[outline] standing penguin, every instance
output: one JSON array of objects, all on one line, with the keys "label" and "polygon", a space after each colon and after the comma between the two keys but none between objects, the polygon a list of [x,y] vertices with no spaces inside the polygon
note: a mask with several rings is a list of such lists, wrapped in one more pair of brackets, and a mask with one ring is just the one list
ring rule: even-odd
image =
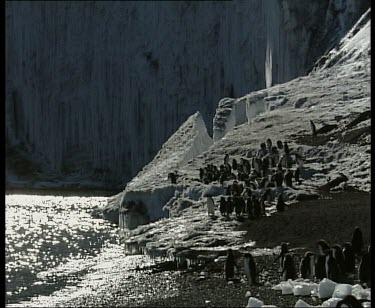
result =
[{"label": "standing penguin", "polygon": [[371,245],[369,245],[367,252],[363,253],[359,267],[358,271],[358,275],[359,279],[362,283],[366,283],[367,287],[370,288],[371,288]]},{"label": "standing penguin", "polygon": [[232,249],[228,249],[228,251],[224,269],[225,273],[225,279],[228,280],[233,279],[234,277],[234,273],[235,269],[234,268],[238,269],[238,267],[235,261],[234,255]]},{"label": "standing penguin", "polygon": [[246,204],[246,212],[248,216],[248,219],[253,219],[254,217],[253,208],[252,199],[250,195],[247,199]]},{"label": "standing penguin", "polygon": [[238,164],[237,165],[237,160],[233,158],[232,161],[232,168],[233,170],[237,170]]},{"label": "standing penguin", "polygon": [[355,268],[355,255],[352,246],[350,242],[347,242],[343,244],[343,248],[344,264],[344,273],[350,273],[354,272]]},{"label": "standing penguin", "polygon": [[315,275],[317,279],[321,279],[326,278],[326,261],[327,251],[331,249],[330,248],[329,246],[323,239],[319,240],[317,244],[319,252],[316,259],[315,268]]},{"label": "standing penguin", "polygon": [[330,250],[327,251],[325,266],[326,273],[326,277],[331,280],[335,282],[338,282],[338,275],[339,273],[337,264],[333,256],[333,252],[331,248]]},{"label": "standing penguin", "polygon": [[281,193],[278,197],[277,204],[276,203],[276,208],[277,212],[283,212],[285,209],[286,205],[283,199],[283,195]]},{"label": "standing penguin", "polygon": [[227,208],[226,201],[224,197],[221,197],[219,207],[220,212],[222,216],[225,216],[227,212]]},{"label": "standing penguin", "polygon": [[287,245],[287,243],[283,242],[281,244],[281,250],[279,256],[276,258],[276,262],[279,258],[279,261],[280,269],[284,268],[283,267],[285,255],[289,252]]},{"label": "standing penguin", "polygon": [[224,157],[224,166],[227,166],[229,163],[229,154],[226,154]]},{"label": "standing penguin", "polygon": [[312,133],[313,138],[314,137],[317,136],[316,127],[313,121],[311,119],[310,121],[310,125]]},{"label": "standing penguin", "polygon": [[284,175],[284,181],[286,186],[288,187],[292,187],[292,182],[293,174],[291,170],[289,169],[287,169],[286,173]]},{"label": "standing penguin", "polygon": [[353,233],[352,238],[351,244],[352,244],[353,253],[358,256],[362,254],[361,253],[363,248],[363,240],[362,233],[359,227],[355,227],[355,229]]},{"label": "standing penguin", "polygon": [[332,247],[333,253],[333,257],[335,260],[337,264],[339,272],[340,275],[344,273],[344,258],[341,246],[337,244]]},{"label": "standing penguin", "polygon": [[207,196],[207,208],[208,214],[209,216],[213,216],[215,213],[215,206],[213,198],[211,196]]},{"label": "standing penguin", "polygon": [[232,202],[232,197],[228,197],[227,202],[226,200],[226,204],[227,216],[229,216],[233,213],[234,207],[233,200]]},{"label": "standing penguin", "polygon": [[254,285],[257,284],[257,276],[256,265],[252,256],[250,253],[246,253],[244,256],[244,272],[250,285]]},{"label": "standing penguin", "polygon": [[296,276],[295,268],[292,256],[290,254],[286,254],[284,259],[282,273],[282,279],[283,281],[287,281],[289,279],[295,280]]},{"label": "standing penguin", "polygon": [[297,167],[294,173],[294,179],[297,184],[298,184],[302,183],[300,181],[300,169]]},{"label": "standing penguin", "polygon": [[315,258],[315,254],[310,251],[306,251],[305,255],[301,261],[300,265],[300,269],[301,277],[304,279],[308,279],[312,280],[314,276],[315,268],[314,270],[315,265],[314,258]]},{"label": "standing penguin", "polygon": [[261,205],[259,201],[254,194],[253,196],[252,194],[252,201],[254,216],[255,218],[259,218],[261,215]]}]

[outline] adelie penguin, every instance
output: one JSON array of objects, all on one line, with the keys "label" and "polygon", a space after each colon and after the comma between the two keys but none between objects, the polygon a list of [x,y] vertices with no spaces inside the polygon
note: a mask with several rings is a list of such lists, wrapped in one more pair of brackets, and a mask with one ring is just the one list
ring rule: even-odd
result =
[{"label": "adelie penguin", "polygon": [[221,197],[219,207],[220,212],[222,216],[225,216],[227,213],[227,208],[226,201],[224,197]]},{"label": "adelie penguin", "polygon": [[287,245],[287,243],[283,242],[281,244],[281,250],[278,256],[275,261],[279,260],[279,265],[281,270],[283,268],[284,260],[286,255],[289,251]]},{"label": "adelie penguin", "polygon": [[335,260],[337,264],[339,272],[340,275],[344,273],[344,258],[341,246],[337,244],[332,247],[333,253],[333,257]]},{"label": "adelie penguin", "polygon": [[253,196],[252,194],[252,201],[254,216],[255,218],[259,218],[261,215],[261,205],[259,201],[254,194]]},{"label": "adelie penguin", "polygon": [[308,279],[312,280],[314,278],[315,272],[315,255],[313,252],[309,251],[307,252],[306,252],[300,264],[300,269],[301,277],[304,279]]},{"label": "adelie penguin", "polygon": [[234,278],[234,275],[235,267],[238,271],[238,267],[235,261],[234,255],[232,250],[230,249],[228,249],[228,251],[224,269],[225,273],[225,278],[227,281]]},{"label": "adelie penguin", "polygon": [[358,256],[361,255],[363,247],[363,238],[362,233],[359,227],[355,227],[355,229],[353,233],[352,238],[351,244],[352,244],[353,253]]},{"label": "adelie penguin", "polygon": [[350,242],[347,242],[342,245],[343,249],[344,263],[344,273],[351,273],[355,271],[355,255],[352,246]]},{"label": "adelie penguin", "polygon": [[371,246],[369,246],[367,251],[364,253],[362,255],[361,261],[358,270],[358,276],[361,283],[365,283],[368,288],[371,288]]},{"label": "adelie penguin", "polygon": [[301,184],[300,179],[300,170],[298,166],[296,169],[296,171],[295,169],[293,176],[294,174],[294,179],[297,184]]},{"label": "adelie penguin", "polygon": [[326,277],[331,280],[335,282],[338,282],[338,278],[339,272],[338,267],[336,261],[333,256],[333,252],[331,249],[327,251],[326,256],[325,268],[326,272]]},{"label": "adelie penguin", "polygon": [[211,196],[207,196],[207,207],[208,215],[211,216],[215,215],[215,204],[213,198]]},{"label": "adelie penguin", "polygon": [[287,169],[287,171],[284,175],[284,181],[286,186],[288,187],[292,187],[292,182],[293,174],[291,170],[289,169]]},{"label": "adelie penguin", "polygon": [[276,203],[276,208],[277,212],[283,212],[285,210],[286,206],[286,205],[283,199],[283,195],[281,193],[278,197],[277,204]]},{"label": "adelie penguin", "polygon": [[315,266],[315,275],[317,279],[321,279],[326,278],[326,259],[327,253],[330,248],[328,244],[323,240],[322,239],[317,242],[319,253],[317,256]]},{"label": "adelie penguin", "polygon": [[283,281],[287,281],[288,279],[292,279],[292,280],[296,279],[296,275],[295,268],[292,256],[290,254],[286,254],[284,259],[282,273],[282,279]]},{"label": "adelie penguin", "polygon": [[254,285],[258,283],[256,267],[256,265],[252,256],[250,253],[245,253],[244,258],[244,272],[250,285]]},{"label": "adelie penguin", "polygon": [[310,126],[313,138],[314,137],[318,136],[317,135],[316,127],[313,121],[311,119],[310,122]]}]

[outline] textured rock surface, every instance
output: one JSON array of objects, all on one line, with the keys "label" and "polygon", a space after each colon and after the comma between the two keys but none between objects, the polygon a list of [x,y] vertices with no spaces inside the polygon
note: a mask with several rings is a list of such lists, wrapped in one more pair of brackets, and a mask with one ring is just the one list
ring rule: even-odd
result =
[{"label": "textured rock surface", "polygon": [[[187,117],[199,110],[211,132],[211,125],[217,103],[223,97],[240,97],[252,91],[284,82],[305,74],[320,55],[331,49],[361,15],[369,4],[366,0],[300,1],[257,0],[252,1],[208,2],[6,2],[6,128],[8,149],[21,144],[27,157],[15,161],[7,160],[7,185],[15,183],[22,173],[15,166],[21,160],[28,160],[33,168],[27,171],[34,181],[51,180],[79,183],[90,180],[100,186],[113,185],[122,186],[153,158],[162,145]],[[21,186],[37,186],[24,177],[25,182],[17,182]]]}]

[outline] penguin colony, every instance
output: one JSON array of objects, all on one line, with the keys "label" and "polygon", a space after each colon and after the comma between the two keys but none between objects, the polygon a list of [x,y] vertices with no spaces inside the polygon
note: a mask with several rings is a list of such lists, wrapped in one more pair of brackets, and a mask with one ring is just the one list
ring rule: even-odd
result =
[{"label": "penguin colony", "polygon": [[[207,185],[213,182],[218,181],[226,190],[225,195],[220,198],[219,205],[219,209],[222,216],[229,217],[234,214],[236,218],[241,218],[256,219],[266,215],[266,207],[272,202],[276,200],[276,211],[283,212],[287,206],[284,201],[283,186],[292,187],[301,184],[300,174],[303,161],[300,152],[290,150],[286,141],[277,141],[276,146],[273,146],[271,139],[267,139],[265,143],[260,143],[260,148],[253,158],[250,150],[245,157],[241,157],[238,163],[234,157],[230,163],[230,158],[228,154],[224,155],[223,163],[218,167],[212,164],[199,169],[199,181]],[[207,194],[207,209],[210,216],[214,215],[212,209],[213,198]],[[173,173],[169,173],[168,178],[172,184],[176,184],[178,176],[176,171]]]},{"label": "penguin colony", "polygon": [[[348,277],[355,274],[357,263],[357,276],[360,283],[367,288],[371,288],[371,244],[366,248],[364,247],[361,230],[356,226],[353,235],[352,240],[345,243],[341,246],[337,244],[330,247],[326,241],[322,239],[316,242],[317,252],[307,251],[299,264],[299,277],[311,280],[320,280],[327,278],[337,283],[348,283]],[[280,268],[281,280],[286,281],[290,279],[294,280],[298,278],[298,274],[293,255],[288,248],[287,243],[283,242],[281,245],[281,250],[275,261],[279,261]],[[256,264],[251,254],[247,252],[244,256],[243,272],[245,275],[249,284],[254,285],[258,284],[258,274]],[[225,277],[228,281],[234,278],[235,268],[238,268],[234,256],[233,251],[229,248],[225,266]]]}]

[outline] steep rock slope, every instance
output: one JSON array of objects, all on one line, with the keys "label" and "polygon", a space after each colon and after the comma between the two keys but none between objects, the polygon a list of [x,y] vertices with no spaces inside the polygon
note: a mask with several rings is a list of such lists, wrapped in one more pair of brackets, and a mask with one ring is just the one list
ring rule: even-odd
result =
[{"label": "steep rock slope", "polygon": [[[38,180],[78,183],[89,182],[101,186],[124,186],[157,152],[162,145],[189,115],[200,110],[206,123],[211,123],[218,100],[224,97],[239,97],[251,91],[281,83],[305,74],[312,66],[317,58],[335,45],[370,4],[366,0],[294,1],[259,0],[255,1],[203,2],[111,2],[37,2],[6,2],[6,123],[7,141],[9,148],[20,146],[30,148],[29,158],[40,165]],[[17,170],[9,160],[8,168],[13,177],[7,177],[7,185],[15,183]],[[24,185],[32,185],[27,177]],[[211,124],[207,127],[211,134]]]},{"label": "steep rock slope", "polygon": [[[284,187],[283,191],[291,204],[300,197],[308,199],[341,173],[348,177],[347,181],[331,187],[331,191],[339,191],[351,188],[371,192],[370,162],[371,148],[371,128],[369,112],[371,106],[370,93],[370,9],[340,43],[337,50],[332,52],[332,58],[336,59],[332,65],[318,67],[307,76],[245,96],[250,102],[255,97],[267,106],[272,102],[273,107],[260,114],[227,132],[225,136],[216,142],[207,150],[190,161],[179,170],[181,177],[177,184],[198,192],[193,198],[191,194],[179,195],[169,203],[177,204],[184,199],[190,202],[189,207],[180,207],[179,215],[138,227],[126,233],[125,244],[130,252],[146,252],[153,255],[175,256],[178,260],[191,259],[200,255],[223,251],[229,247],[240,249],[245,247],[240,233],[233,231],[239,224],[238,220],[220,217],[213,219],[207,215],[205,191],[209,190],[216,203],[222,191],[220,183],[205,185],[196,181],[199,176],[198,169],[208,163],[221,164],[225,154],[238,159],[256,153],[260,143],[267,139],[288,141],[291,151],[299,148],[304,160],[301,184],[291,187]],[[309,120],[314,121],[319,132],[317,137],[312,138]],[[267,217],[275,212],[275,202],[272,202],[266,211]],[[257,243],[249,242],[250,247]],[[247,109],[252,104],[246,104]]]}]

